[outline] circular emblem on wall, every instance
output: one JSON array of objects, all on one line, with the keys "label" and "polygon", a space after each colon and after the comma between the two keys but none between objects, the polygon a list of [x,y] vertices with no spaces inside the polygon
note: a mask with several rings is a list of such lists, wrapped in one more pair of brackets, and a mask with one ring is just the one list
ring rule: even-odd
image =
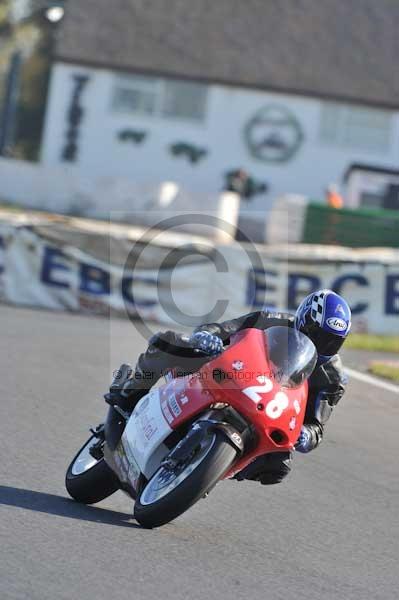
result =
[{"label": "circular emblem on wall", "polygon": [[273,105],[269,105],[259,110],[248,122],[245,127],[244,132],[245,139],[249,150],[252,156],[260,161],[269,162],[284,162],[289,160],[293,157],[300,147],[304,138],[304,134],[300,123],[294,114],[283,106]]}]

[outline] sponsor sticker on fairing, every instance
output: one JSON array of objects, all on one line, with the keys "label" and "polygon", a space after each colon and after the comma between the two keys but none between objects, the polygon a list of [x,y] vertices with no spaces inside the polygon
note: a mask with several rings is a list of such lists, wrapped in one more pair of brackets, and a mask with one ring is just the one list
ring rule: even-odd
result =
[{"label": "sponsor sticker on fairing", "polygon": [[169,370],[165,372],[164,377],[165,382],[168,383],[172,381],[174,377],[173,371],[171,370]]},{"label": "sponsor sticker on fairing", "polygon": [[150,441],[151,439],[157,431],[157,425],[155,419],[147,415],[144,415],[141,419],[141,425],[143,434],[147,441]]},{"label": "sponsor sticker on fairing", "polygon": [[332,317],[326,320],[328,326],[335,331],[344,332],[347,328],[347,324],[345,320],[337,317]]},{"label": "sponsor sticker on fairing", "polygon": [[240,371],[244,368],[244,364],[241,360],[237,360],[232,363],[232,368],[236,371]]},{"label": "sponsor sticker on fairing", "polygon": [[242,443],[242,439],[240,435],[238,433],[234,432],[233,431],[232,436],[233,441],[239,445],[243,444]]},{"label": "sponsor sticker on fairing", "polygon": [[140,471],[136,465],[130,465],[129,471],[128,474],[128,478],[130,481],[134,489],[136,489],[140,475]]},{"label": "sponsor sticker on fairing", "polygon": [[136,418],[137,417],[148,409],[148,407],[150,400],[149,394],[145,396],[144,396],[140,403],[136,406],[134,414]]},{"label": "sponsor sticker on fairing", "polygon": [[128,461],[128,477],[134,488],[136,484],[141,473],[140,469],[137,463],[133,453],[129,445],[127,443],[124,447]]},{"label": "sponsor sticker on fairing", "polygon": [[171,394],[168,400],[168,402],[169,406],[174,416],[177,417],[182,413],[182,411],[177,401],[175,394]]},{"label": "sponsor sticker on fairing", "polygon": [[174,418],[168,407],[166,400],[163,400],[161,404],[161,407],[164,415],[169,424],[174,420]]},{"label": "sponsor sticker on fairing", "polygon": [[124,448],[121,443],[120,443],[117,448],[115,454],[114,452],[114,457],[123,477],[126,477],[129,470],[129,462],[127,456],[126,456]]},{"label": "sponsor sticker on fairing", "polygon": [[137,464],[141,471],[147,478],[152,475],[151,468],[150,459],[152,455],[162,442],[172,431],[171,427],[162,411],[160,393],[160,389],[153,389],[150,393],[149,402],[146,407],[139,415],[135,415],[136,409],[133,411],[132,415],[127,424],[122,436],[122,441],[125,447],[127,444],[131,450]]}]

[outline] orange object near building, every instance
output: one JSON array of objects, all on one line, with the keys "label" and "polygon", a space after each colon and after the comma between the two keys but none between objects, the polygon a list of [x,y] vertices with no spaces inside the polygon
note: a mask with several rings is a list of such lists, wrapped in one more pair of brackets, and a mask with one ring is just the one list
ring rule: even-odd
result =
[{"label": "orange object near building", "polygon": [[327,204],[332,208],[339,209],[343,208],[344,203],[341,194],[340,194],[335,186],[332,186],[327,189]]}]

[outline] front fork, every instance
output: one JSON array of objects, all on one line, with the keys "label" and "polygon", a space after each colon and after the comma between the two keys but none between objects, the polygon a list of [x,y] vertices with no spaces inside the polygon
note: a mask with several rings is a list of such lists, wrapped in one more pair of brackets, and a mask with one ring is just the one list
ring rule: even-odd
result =
[{"label": "front fork", "polygon": [[203,438],[210,432],[219,431],[226,437],[229,442],[236,450],[240,457],[253,441],[253,432],[251,428],[236,410],[229,406],[222,409],[212,409],[203,414],[194,424],[187,434],[173,449],[165,458],[161,464],[167,469],[172,470],[179,466],[188,462],[199,447]]}]

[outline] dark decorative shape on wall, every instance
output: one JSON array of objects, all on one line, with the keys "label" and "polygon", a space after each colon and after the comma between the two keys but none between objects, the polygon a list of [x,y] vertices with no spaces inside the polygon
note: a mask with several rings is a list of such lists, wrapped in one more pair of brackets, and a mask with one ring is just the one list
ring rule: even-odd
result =
[{"label": "dark decorative shape on wall", "polygon": [[199,147],[189,143],[183,142],[178,142],[170,145],[170,150],[171,154],[177,157],[181,156],[188,159],[188,161],[194,164],[198,162],[207,156],[208,150],[204,148]]},{"label": "dark decorative shape on wall", "polygon": [[66,133],[66,143],[61,153],[62,160],[70,162],[75,162],[78,154],[78,144],[79,130],[84,113],[84,109],[80,104],[80,102],[84,89],[90,78],[88,75],[73,75],[74,88],[72,93],[70,105],[67,114],[67,121],[68,127]]},{"label": "dark decorative shape on wall", "polygon": [[238,194],[243,198],[249,200],[254,196],[262,193],[266,193],[269,187],[267,183],[258,181],[247,173],[244,169],[239,168],[225,173],[225,183],[224,190],[228,191],[232,191]]},{"label": "dark decorative shape on wall", "polygon": [[302,144],[304,139],[304,135],[302,127],[295,114],[289,110],[285,106],[273,105],[268,105],[260,110],[249,120],[244,129],[244,137],[250,153],[254,158],[263,162],[285,162],[291,160]]},{"label": "dark decorative shape on wall", "polygon": [[144,142],[147,136],[147,132],[143,130],[125,129],[118,132],[117,136],[119,141],[124,142],[132,142],[136,144],[140,144],[140,143]]}]

